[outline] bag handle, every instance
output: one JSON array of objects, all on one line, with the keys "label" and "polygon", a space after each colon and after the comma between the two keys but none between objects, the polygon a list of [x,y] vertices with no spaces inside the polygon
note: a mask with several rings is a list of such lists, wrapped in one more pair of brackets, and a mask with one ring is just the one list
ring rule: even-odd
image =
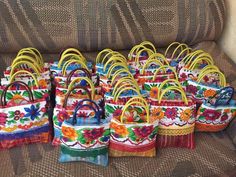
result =
[{"label": "bag handle", "polygon": [[134,88],[139,88],[139,87],[136,81],[133,77],[131,77],[125,76],[127,77],[123,77],[117,81],[114,87],[113,91],[114,91],[118,88],[116,87],[119,87],[119,85],[125,82],[133,83],[131,84],[134,86],[136,87]]},{"label": "bag handle", "polygon": [[160,61],[164,64],[165,63],[167,65],[169,65],[169,63],[164,55],[160,53],[153,53],[153,54],[149,56],[148,60],[155,59],[159,60]]},{"label": "bag handle", "polygon": [[72,89],[73,86],[76,82],[84,80],[88,83],[91,89],[91,93],[92,91],[91,96],[92,100],[94,100],[95,96],[95,89],[94,85],[91,80],[92,79],[90,79],[86,77],[77,77],[79,78],[76,78],[69,84],[68,88],[69,90]]},{"label": "bag handle", "polygon": [[[127,62],[127,59],[120,53],[115,51],[111,51],[113,52],[106,54],[103,58],[101,63],[103,64],[107,63],[110,58],[112,57],[116,57],[121,58],[126,62]],[[111,55],[111,57],[107,60],[106,60],[109,55]]]},{"label": "bag handle", "polygon": [[154,82],[158,73],[161,69],[170,69],[174,74],[176,79],[178,79],[177,73],[176,72],[174,68],[168,65],[164,65],[158,68],[157,69],[155,72],[153,78],[153,80]]},{"label": "bag handle", "polygon": [[123,70],[124,69],[129,70],[128,65],[127,67],[126,63],[120,62],[116,62],[118,63],[113,63],[109,68],[107,74],[107,78],[110,78],[112,73],[112,70],[113,72],[115,68],[120,66],[120,68],[121,66]]},{"label": "bag handle", "polygon": [[65,95],[65,99],[63,104],[63,108],[66,108],[67,106],[67,104],[69,97],[74,90],[77,89],[83,89],[81,90],[85,91],[91,101],[91,95],[89,91],[86,87],[82,86],[75,86],[73,87],[67,91],[67,93]]},{"label": "bag handle", "polygon": [[206,66],[202,69],[201,70],[199,74],[204,73],[208,70],[213,70],[211,69],[215,70],[219,70],[220,71],[218,67],[215,65],[208,65]]},{"label": "bag handle", "polygon": [[[23,65],[27,65],[28,67],[29,68],[33,70],[38,76],[40,76],[40,72],[33,63],[31,63],[27,61],[20,61],[16,63],[11,67],[10,76],[11,76],[15,73],[15,69],[20,66]],[[22,69],[21,67],[20,69]]]},{"label": "bag handle", "polygon": [[203,58],[205,57],[201,58],[198,58],[196,59],[190,64],[189,69],[192,70],[196,67],[196,65],[200,63],[202,61],[206,61],[208,65],[213,65],[214,64],[213,61],[208,58]]},{"label": "bag handle", "polygon": [[25,73],[32,77],[35,82],[35,84],[38,88],[39,87],[39,83],[37,79],[33,74],[33,73],[30,72],[26,70],[20,70],[16,72],[11,76],[10,81],[10,83],[13,83],[14,80],[17,75]]},{"label": "bag handle", "polygon": [[188,105],[188,100],[186,94],[185,95],[184,90],[176,86],[171,86],[163,90],[159,98],[159,105],[161,102],[163,97],[166,93],[167,92],[171,90],[173,91],[177,91],[181,93],[182,98],[182,102],[183,100],[185,104]]},{"label": "bag handle", "polygon": [[[126,103],[124,107],[123,108],[122,113],[120,117],[121,124],[122,122],[123,124],[123,119],[125,111],[129,108],[127,107],[134,105],[134,104],[137,105],[143,106],[147,115],[146,118],[146,122],[149,123],[150,123],[150,118],[149,107],[148,105],[143,103],[144,102],[140,102],[135,100],[131,100],[130,102]],[[137,99],[135,96],[134,98],[130,98],[133,99]]]},{"label": "bag handle", "polygon": [[126,73],[127,75],[127,77],[133,77],[133,76],[130,71],[124,68],[122,68],[120,69],[115,71],[112,77],[111,81],[111,85],[113,85],[115,81],[115,80],[117,77],[118,76],[122,73]]},{"label": "bag handle", "polygon": [[98,54],[95,60],[97,65],[98,62],[99,64],[102,54],[107,53],[113,52],[113,50],[107,48],[105,49],[104,49],[98,53]]},{"label": "bag handle", "polygon": [[6,98],[7,90],[12,86],[16,84],[18,84],[24,87],[25,87],[26,91],[28,91],[29,95],[29,101],[34,102],[34,99],[33,94],[31,90],[27,84],[21,81],[14,81],[16,82],[12,82],[5,87],[1,95],[1,97],[0,102],[1,106],[6,106],[7,104]]},{"label": "bag handle", "polygon": [[[97,104],[97,103],[90,99],[83,99],[85,100],[81,100],[77,105],[73,114],[72,123],[72,125],[78,124],[77,123],[76,113],[82,108],[85,107],[87,107],[94,111],[95,115],[95,117],[97,120],[97,124],[100,124],[101,116],[102,115]],[[90,102],[92,104],[81,104],[86,101],[86,102]],[[93,106],[91,105],[95,105],[95,107]]]},{"label": "bag handle", "polygon": [[[181,44],[178,42],[172,42],[167,48],[165,51],[164,56],[167,57],[167,55],[170,49],[175,46],[179,46]],[[182,45],[181,48],[182,50]]]},{"label": "bag handle", "polygon": [[118,92],[114,95],[114,99],[116,103],[117,102],[120,95],[120,94],[124,92],[124,91],[131,90],[137,93],[138,96],[142,97],[142,96],[139,90],[136,89],[132,87],[127,87],[120,89],[119,92]]},{"label": "bag handle", "polygon": [[140,49],[145,48],[145,46],[138,44],[139,45],[135,45],[130,51],[128,55],[128,60],[131,61],[135,52],[136,54],[138,50],[139,52],[140,48],[142,48]]},{"label": "bag handle", "polygon": [[155,58],[151,59],[149,61],[149,58],[143,66],[141,72],[142,76],[144,73],[146,68],[148,67],[153,63],[155,63],[157,66],[159,63],[159,66],[163,66],[163,63],[157,59],[153,59]]},{"label": "bag handle", "polygon": [[208,74],[212,73],[216,73],[219,74],[220,84],[221,86],[225,87],[226,85],[226,79],[224,75],[221,71],[213,69],[208,69],[210,70],[206,70],[204,73],[200,72],[198,77],[197,82],[200,83],[204,77]]},{"label": "bag handle", "polygon": [[175,79],[168,79],[164,81],[163,81],[159,87],[158,88],[158,93],[157,95],[158,99],[161,93],[161,90],[163,90],[163,87],[168,83],[173,83],[177,85],[178,87],[182,89],[182,87],[179,81]]},{"label": "bag handle", "polygon": [[34,58],[31,57],[26,55],[19,55],[21,56],[17,56],[13,61],[11,65],[12,66],[13,66],[17,63],[21,61],[24,61],[32,63],[37,69],[39,72],[42,72],[42,68],[38,62],[36,63]]},{"label": "bag handle", "polygon": [[149,57],[151,55],[155,53],[150,49],[145,47],[139,51],[138,52],[135,57],[135,62],[138,66],[139,64],[139,60],[141,53],[146,51],[148,54]]},{"label": "bag handle", "polygon": [[59,61],[61,63],[68,57],[76,57],[78,59],[82,59],[83,62],[86,63],[86,59],[85,58],[80,51],[75,48],[69,48],[65,50],[61,53]]},{"label": "bag handle", "polygon": [[[149,48],[153,51],[154,51],[155,54],[157,52],[155,46],[153,45],[154,44],[149,41],[142,41],[144,42],[140,43],[140,45],[144,46],[148,48]],[[151,46],[149,47],[146,46]]]},{"label": "bag handle", "polygon": [[177,52],[178,51],[180,50],[180,52],[186,48],[188,48],[188,46],[186,44],[182,43],[183,44],[179,44],[174,50],[172,54],[170,59],[173,59]]},{"label": "bag handle", "polygon": [[15,59],[19,57],[23,56],[27,56],[28,57],[33,58],[32,64],[33,63],[35,63],[35,59],[40,68],[43,68],[44,67],[44,63],[42,63],[42,62],[38,55],[32,51],[27,49],[28,50],[20,50],[17,55],[16,57],[13,61],[13,63],[16,62]]},{"label": "bag handle", "polygon": [[177,61],[180,57],[181,58],[182,55],[187,56],[190,52],[191,54],[191,51],[192,49],[188,47],[188,48],[183,49],[176,58],[177,59],[173,59]]},{"label": "bag handle", "polygon": [[189,62],[190,60],[190,62],[196,57],[200,54],[204,54],[206,53],[202,50],[195,50],[197,51],[192,51],[194,52],[190,53],[183,58],[182,60],[185,64]]},{"label": "bag handle", "polygon": [[84,68],[88,70],[87,66],[86,65],[86,64],[79,60],[70,60],[66,61],[62,68],[62,73],[64,77],[66,74],[67,69],[69,65],[73,64],[77,63],[75,64],[80,64],[82,68]]},{"label": "bag handle", "polygon": [[188,63],[187,61],[186,66],[188,66],[196,60],[197,61],[202,59],[203,58],[207,58],[209,62],[210,61],[213,65],[214,63],[214,62],[211,56],[207,53],[202,53],[197,56],[196,57],[196,58],[189,57],[192,59],[188,60]]},{"label": "bag handle", "polygon": [[121,89],[126,87],[130,87],[134,88],[140,92],[140,88],[134,83],[133,84],[132,80],[126,80],[124,84],[123,82],[122,85],[118,85],[121,83],[115,85],[115,87],[112,92],[112,96],[116,95]]},{"label": "bag handle", "polygon": [[104,73],[105,72],[109,63],[112,62],[119,62],[123,64],[123,65],[127,65],[126,64],[127,61],[120,57],[118,57],[114,55],[115,56],[110,57],[106,63],[105,64],[103,68]]},{"label": "bag handle", "polygon": [[86,76],[87,77],[90,79],[92,78],[91,74],[87,69],[83,68],[77,68],[73,70],[69,73],[69,74],[66,80],[66,84],[67,88],[69,84],[70,84],[72,76],[73,76],[75,72],[80,71],[82,71]]},{"label": "bag handle", "polygon": [[63,64],[63,61],[68,58],[70,58],[66,61],[73,60],[78,60],[84,62],[82,63],[86,63],[86,60],[79,55],[73,53],[69,53],[69,54],[62,55],[58,63],[58,68],[61,68]]},{"label": "bag handle", "polygon": [[41,67],[44,67],[44,62],[43,58],[41,54],[37,49],[32,47],[27,47],[29,48],[24,48],[19,51],[17,55],[17,57],[25,54],[26,53],[36,56],[35,57]]}]

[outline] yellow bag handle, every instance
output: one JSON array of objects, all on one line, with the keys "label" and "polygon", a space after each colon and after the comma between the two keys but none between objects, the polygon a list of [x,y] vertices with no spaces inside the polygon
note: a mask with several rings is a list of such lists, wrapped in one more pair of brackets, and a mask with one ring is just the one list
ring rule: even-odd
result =
[{"label": "yellow bag handle", "polygon": [[80,64],[82,68],[84,68],[88,70],[88,66],[87,68],[86,63],[85,65],[82,61],[78,60],[70,60],[66,61],[62,68],[62,73],[64,77],[66,74],[67,69],[69,65],[76,63],[76,64]]},{"label": "yellow bag handle", "polygon": [[141,49],[137,54],[135,58],[135,62],[138,66],[139,64],[139,59],[142,52],[146,51],[148,54],[149,57],[151,55],[155,53],[150,49],[145,47],[146,48]]},{"label": "yellow bag handle", "polygon": [[14,82],[14,80],[17,75],[25,73],[31,76],[35,82],[36,86],[39,87],[39,83],[37,79],[34,75],[34,74],[26,70],[20,70],[16,72],[11,76],[10,81],[10,83]]},{"label": "yellow bag handle", "polygon": [[66,55],[69,54],[74,54],[79,56],[79,58],[80,56],[82,60],[86,63],[86,59],[85,58],[79,50],[75,48],[67,48],[69,49],[64,50],[62,54],[61,53],[61,57]]},{"label": "yellow bag handle", "polygon": [[137,93],[138,95],[138,96],[142,97],[141,93],[139,93],[141,92],[136,89],[132,87],[127,87],[122,89],[118,92],[118,93],[114,95],[114,99],[116,103],[117,102],[119,97],[121,93],[127,90],[131,90]]},{"label": "yellow bag handle", "polygon": [[139,44],[148,48],[150,47],[146,47],[148,46],[152,47],[150,49],[155,53],[157,52],[155,46],[153,45],[154,44],[149,41],[144,41],[141,43]]},{"label": "yellow bag handle", "polygon": [[153,81],[155,81],[157,74],[161,69],[170,69],[174,74],[176,79],[178,79],[177,72],[176,74],[175,68],[172,67],[168,65],[164,65],[158,68],[157,69],[155,72],[153,77]]},{"label": "yellow bag handle", "polygon": [[[113,96],[120,90],[125,86],[123,85],[127,86],[126,82],[127,83],[129,84],[129,86],[133,87],[138,90],[140,91],[140,89],[137,83],[131,78],[122,78],[122,80],[120,80],[116,83],[112,92],[112,96]],[[119,84],[123,83],[122,84],[122,85]]]},{"label": "yellow bag handle", "polygon": [[226,79],[224,75],[221,71],[214,69],[209,69],[205,71],[203,74],[201,71],[198,77],[197,82],[200,83],[203,78],[208,74],[212,73],[216,73],[219,74],[220,84],[223,88],[224,87],[226,86]]},{"label": "yellow bag handle", "polygon": [[107,63],[110,58],[114,57],[118,57],[123,59],[123,60],[127,62],[127,60],[121,53],[117,52],[113,52],[106,54],[102,60],[102,62],[100,63],[105,64],[105,59],[107,59],[107,58],[110,54],[111,56],[106,62]]},{"label": "yellow bag handle", "polygon": [[146,68],[149,67],[150,64],[154,63],[160,66],[163,66],[163,62],[162,64],[158,59],[153,59],[155,58],[148,60],[147,60],[145,64],[143,66],[140,74],[142,74],[143,75],[145,71]]},{"label": "yellow bag handle", "polygon": [[123,123],[123,119],[124,115],[125,112],[128,107],[134,104],[137,105],[143,106],[145,110],[145,111],[147,114],[146,120],[148,124],[149,122],[150,124],[150,119],[149,106],[144,104],[143,102],[135,101],[136,100],[133,101],[128,103],[127,102],[123,108],[122,113],[120,119],[121,123]]},{"label": "yellow bag handle", "polygon": [[44,67],[44,63],[41,55],[37,49],[34,49],[38,51],[36,54],[33,50],[32,50],[29,48],[23,48],[25,49],[21,49],[18,53],[16,57],[16,58],[22,56],[27,56],[32,57],[26,54],[28,54],[33,55],[36,60],[38,65],[43,68]]},{"label": "yellow bag handle", "polygon": [[[176,58],[175,60],[178,60],[183,54],[185,54],[184,56],[188,55],[191,52],[192,49],[188,47],[188,48],[183,49]],[[186,53],[186,54],[185,54]]]},{"label": "yellow bag handle", "polygon": [[119,85],[119,87],[112,91],[112,96],[114,96],[122,89],[127,87],[131,87],[135,89],[140,91],[140,88],[137,88],[137,86],[131,84],[133,83],[127,81],[124,83],[121,84],[123,85]]},{"label": "yellow bag handle", "polygon": [[[112,86],[114,82],[116,77],[118,76],[122,73],[127,73],[128,78],[129,77],[133,77],[133,76],[130,72],[130,71],[124,68],[122,68],[120,69],[115,71],[112,77],[111,82],[111,84]],[[108,77],[109,79],[109,76]]]},{"label": "yellow bag handle", "polygon": [[109,59],[106,63],[103,68],[104,73],[105,72],[109,63],[114,62],[118,62],[123,63],[120,65],[127,65],[125,60],[123,58],[115,56],[113,56],[110,58]]},{"label": "yellow bag handle", "polygon": [[58,63],[58,68],[61,68],[64,60],[69,57],[71,57],[66,61],[71,60],[73,59],[74,61],[75,59],[78,60],[83,61],[81,62],[86,63],[86,60],[82,58],[82,57],[78,55],[73,53],[69,53],[69,54],[62,55]]},{"label": "yellow bag handle", "polygon": [[113,51],[113,50],[107,48],[105,49],[104,49],[98,53],[98,54],[95,60],[96,62],[96,64],[100,62],[101,55],[105,53],[109,53]]},{"label": "yellow bag handle", "polygon": [[38,76],[40,76],[40,72],[35,65],[30,62],[26,61],[20,61],[11,66],[10,76],[12,76],[15,71],[14,70],[19,66],[25,64],[23,65],[28,65],[29,68],[33,69]]},{"label": "yellow bag handle", "polygon": [[177,51],[180,50],[180,52],[184,49],[189,47],[185,44],[183,43],[181,44],[180,44],[176,47],[171,56],[171,59],[173,59]]},{"label": "yellow bag handle", "polygon": [[182,97],[182,102],[183,100],[185,104],[188,105],[188,100],[186,94],[185,95],[184,90],[176,86],[171,86],[169,87],[164,90],[163,90],[161,94],[158,103],[159,101],[159,105],[161,103],[162,99],[166,92],[170,91],[171,90],[179,91],[180,92]]},{"label": "yellow bag handle", "polygon": [[17,62],[22,61],[27,61],[32,63],[33,64],[34,64],[38,71],[42,72],[42,69],[39,63],[36,63],[35,59],[29,56],[25,55],[19,55],[21,56],[17,56],[13,61],[11,65],[12,66],[14,66]]},{"label": "yellow bag handle", "polygon": [[147,102],[145,98],[144,100],[144,98],[139,96],[135,96],[135,97],[129,99],[126,103],[127,104],[131,103],[129,102],[137,101],[141,102],[147,106],[149,106],[148,102]]},{"label": "yellow bag handle", "polygon": [[213,64],[214,62],[211,56],[207,53],[200,53],[193,61],[193,57],[192,56],[190,60],[187,60],[189,61],[185,64],[188,66],[194,61],[199,59],[200,58],[208,58]]},{"label": "yellow bag handle", "polygon": [[[175,46],[179,46],[181,44],[178,42],[172,42],[167,48],[165,51],[164,55],[166,58],[169,51],[171,48],[171,47]],[[182,49],[182,48],[181,47],[181,49]]]},{"label": "yellow bag handle", "polygon": [[186,64],[190,61],[191,62],[193,58],[200,54],[205,53],[203,50],[195,50],[197,51],[192,51],[194,52],[190,53],[183,58],[182,61]]},{"label": "yellow bag handle", "polygon": [[[112,73],[117,66],[123,67],[118,69],[118,70],[123,69],[124,69],[128,71],[129,69],[127,65],[125,64],[127,63],[120,62],[116,62],[118,63],[113,63],[109,68],[106,76],[108,77],[106,78],[110,78]],[[115,73],[117,71],[116,69]]]},{"label": "yellow bag handle", "polygon": [[150,55],[147,61],[153,59],[157,59],[162,62],[163,62],[164,65],[164,61],[166,65],[169,65],[169,63],[164,55],[160,53],[152,53],[154,54]]},{"label": "yellow bag handle", "polygon": [[182,87],[180,83],[177,79],[168,79],[164,81],[163,81],[158,88],[158,95],[157,93],[158,99],[161,93],[161,89],[162,91],[165,84],[166,85],[168,83],[173,83],[177,85],[178,87],[182,89]]},{"label": "yellow bag handle", "polygon": [[70,84],[69,83],[68,90],[71,90],[74,84],[79,81],[84,80],[88,83],[91,89],[91,93],[92,91],[91,96],[92,100],[94,100],[95,96],[95,88],[93,83],[92,80],[86,77],[79,77],[75,78]]},{"label": "yellow bag handle", "polygon": [[218,67],[214,65],[208,65],[206,66],[202,69],[201,70],[199,74],[199,75],[206,72],[208,70],[213,70],[211,69],[215,70],[219,70],[220,71]]},{"label": "yellow bag handle", "polygon": [[193,70],[196,66],[198,64],[202,61],[206,61],[208,65],[213,65],[214,64],[213,61],[208,58],[203,58],[205,57],[201,58],[196,58],[190,65],[188,69]]},{"label": "yellow bag handle", "polygon": [[135,45],[130,51],[128,55],[128,60],[131,61],[133,57],[134,53],[138,53],[136,52],[143,48],[147,48],[145,46],[138,44],[140,45]]}]

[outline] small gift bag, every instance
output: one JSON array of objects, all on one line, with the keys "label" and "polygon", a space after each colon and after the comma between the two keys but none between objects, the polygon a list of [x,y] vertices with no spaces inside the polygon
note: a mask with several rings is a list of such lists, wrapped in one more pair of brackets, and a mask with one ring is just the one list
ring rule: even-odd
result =
[{"label": "small gift bag", "polygon": [[164,54],[164,55],[167,59],[167,60],[170,65],[171,66],[176,68],[181,60],[187,55],[190,53],[191,53],[192,49],[187,46],[186,44],[177,42],[174,42],[170,44],[167,48]]},{"label": "small gift bag", "polygon": [[133,97],[126,103],[121,112],[121,115],[115,116],[111,119],[110,127],[111,139],[110,137],[109,155],[113,157],[130,156],[155,157],[156,153],[156,149],[155,145],[156,141],[156,136],[158,128],[158,121],[151,122],[149,112],[149,106],[145,99],[141,97]]},{"label": "small gift bag", "polygon": [[[80,101],[77,105],[73,113],[73,117],[63,122],[61,132],[61,153],[59,161],[61,162],[65,162],[82,161],[92,163],[103,166],[108,166],[108,148],[110,136],[109,124],[106,120],[102,119],[102,115],[99,107],[94,101],[87,99]],[[77,112],[84,107],[88,108],[94,112],[93,117],[92,115],[88,117],[78,116]]]},{"label": "small gift bag", "polygon": [[152,54],[157,53],[155,46],[150,42],[149,41],[145,41],[139,44],[134,46],[130,51],[128,55],[128,61],[130,66],[136,71],[137,71],[141,68],[140,67],[144,65],[146,61]]},{"label": "small gift bag", "polygon": [[146,91],[140,89],[136,81],[131,77],[124,77],[126,78],[121,78],[116,84],[112,92],[108,92],[104,95],[105,103],[105,118],[109,121],[111,120],[113,116],[116,116],[121,114],[121,111],[127,101],[133,97],[138,96],[146,98],[148,95]]},{"label": "small gift bag", "polygon": [[224,130],[228,125],[232,119],[236,116],[236,103],[234,99],[233,101],[234,88],[232,87],[225,87],[220,90],[212,97],[205,100],[203,102],[198,110],[197,115],[195,129],[196,131],[207,132],[215,132]]},{"label": "small gift bag", "polygon": [[220,90],[221,88],[226,86],[226,80],[224,74],[216,68],[214,67],[213,69],[210,65],[209,67],[205,67],[205,68],[201,70],[197,78],[189,79],[187,84],[186,91],[192,95],[196,102],[200,104],[202,103],[204,99],[207,99],[215,95],[216,91]]},{"label": "small gift bag", "polygon": [[[35,99],[31,90],[28,85],[23,82],[19,81],[15,81],[6,86],[1,94],[1,98],[0,103],[1,103],[0,110],[0,148],[9,148],[20,145],[31,143],[41,142],[46,143],[50,140],[49,125],[49,120],[47,110],[47,105],[45,99]],[[20,87],[25,89],[28,94],[28,98],[26,99],[22,97],[20,100],[20,98],[7,101],[6,96],[7,92],[10,87]]]},{"label": "small gift bag", "polygon": [[162,83],[159,88],[158,95],[155,100],[151,97],[149,101],[151,105],[150,112],[151,110],[151,118],[154,120],[159,120],[159,130],[157,138],[157,147],[163,148],[166,147],[180,147],[192,149],[195,147],[194,136],[195,114],[196,104],[191,98],[187,97],[183,90],[181,86],[177,81],[173,83],[175,81],[171,80],[169,81],[176,85],[171,85],[163,89],[164,86],[170,83],[166,82]]}]

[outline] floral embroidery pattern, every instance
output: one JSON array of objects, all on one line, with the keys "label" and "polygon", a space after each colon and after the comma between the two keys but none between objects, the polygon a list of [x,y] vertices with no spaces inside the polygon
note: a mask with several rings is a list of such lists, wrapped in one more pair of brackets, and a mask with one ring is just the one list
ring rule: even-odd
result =
[{"label": "floral embroidery pattern", "polygon": [[25,117],[30,117],[31,120],[38,119],[40,114],[39,105],[38,103],[36,106],[32,105],[31,106],[30,108],[24,108],[24,109],[27,113],[26,112]]},{"label": "floral embroidery pattern", "polygon": [[151,110],[153,111],[151,113],[152,119],[157,120],[162,120],[160,119],[164,118],[164,113],[161,108],[155,108]]},{"label": "floral embroidery pattern", "polygon": [[173,120],[174,119],[175,119],[177,115],[177,111],[176,108],[167,108],[165,114],[166,117]]},{"label": "floral embroidery pattern", "polygon": [[125,111],[124,115],[123,120],[127,122],[132,122],[136,121],[136,122],[140,120],[141,117],[140,116],[137,112],[138,111],[132,110],[133,111],[127,110],[129,111]]},{"label": "floral embroidery pattern", "polygon": [[207,90],[205,90],[203,94],[205,98],[206,97],[213,97],[216,93],[216,91],[211,89]]},{"label": "floral embroidery pattern", "polygon": [[67,138],[72,140],[76,140],[77,138],[77,134],[75,130],[74,129],[69,127],[64,127],[63,125],[62,130],[62,132],[63,136]]},{"label": "floral embroidery pattern", "polygon": [[84,137],[89,140],[92,141],[90,140],[95,140],[102,136],[104,132],[104,128],[103,127],[101,128],[95,128],[91,130],[87,130],[89,129],[84,130]]},{"label": "floral embroidery pattern", "polygon": [[110,128],[113,129],[116,135],[114,136],[118,137],[123,138],[121,137],[126,137],[128,135],[128,131],[125,126],[116,124],[116,123],[111,122],[110,124]]},{"label": "floral embroidery pattern", "polygon": [[192,110],[188,109],[184,110],[184,111],[180,113],[180,116],[181,120],[186,121],[188,121],[190,118],[192,114]]},{"label": "floral embroidery pattern", "polygon": [[202,113],[202,118],[203,116],[206,120],[210,121],[213,121],[219,118],[221,114],[221,113],[215,110],[211,110],[207,109],[203,111],[205,112]]},{"label": "floral embroidery pattern", "polygon": [[196,87],[192,85],[188,85],[186,88],[186,91],[193,94],[196,94],[198,90],[197,87]]},{"label": "floral embroidery pattern", "polygon": [[66,111],[67,110],[63,110],[59,111],[57,115],[57,119],[59,122],[63,122],[65,120],[69,119],[69,117],[70,117]]},{"label": "floral embroidery pattern", "polygon": [[140,138],[144,138],[150,135],[152,132],[154,128],[153,129],[153,125],[149,126],[137,127],[133,128],[133,130],[136,136]]},{"label": "floral embroidery pattern", "polygon": [[158,87],[152,87],[150,93],[150,97],[155,98],[159,97],[158,96]]},{"label": "floral embroidery pattern", "polygon": [[1,126],[5,126],[7,119],[7,114],[5,113],[0,113],[0,124]]}]

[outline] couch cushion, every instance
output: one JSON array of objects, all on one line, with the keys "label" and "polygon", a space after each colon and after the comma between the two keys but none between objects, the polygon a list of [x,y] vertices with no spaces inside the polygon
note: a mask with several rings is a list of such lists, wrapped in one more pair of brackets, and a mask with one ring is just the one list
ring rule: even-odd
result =
[{"label": "couch cushion", "polygon": [[1,171],[1,175],[10,177],[15,175],[20,176],[66,176],[70,177],[75,176],[111,176],[118,177],[122,176],[126,177],[135,176],[163,176],[161,177],[170,176],[182,177],[191,176],[229,176],[236,173],[236,147],[232,144],[227,135],[224,132],[219,134],[214,134],[196,133],[196,149],[192,150],[177,148],[158,149],[157,157],[151,158],[140,158],[136,157],[118,158],[110,158],[109,166],[107,167],[96,166],[88,163],[75,163],[61,164],[58,162],[59,154],[59,148],[54,148],[48,144],[37,144],[14,148],[9,150],[0,151]]},{"label": "couch cushion", "polygon": [[116,50],[123,49],[130,49],[133,45],[145,40],[149,40],[155,43],[159,47],[167,46],[171,41],[180,41],[192,44],[205,40],[216,40],[220,35],[224,26],[225,10],[225,4],[224,0],[183,0],[179,1],[171,0],[129,0],[125,1],[115,0],[94,0],[90,1],[86,0],[62,0],[59,2],[55,0],[24,0],[20,1],[0,0],[0,28],[0,52],[15,52],[24,47],[31,46],[35,47],[44,52],[58,52],[63,48],[70,46],[77,47],[82,51],[94,51],[109,47]]}]

